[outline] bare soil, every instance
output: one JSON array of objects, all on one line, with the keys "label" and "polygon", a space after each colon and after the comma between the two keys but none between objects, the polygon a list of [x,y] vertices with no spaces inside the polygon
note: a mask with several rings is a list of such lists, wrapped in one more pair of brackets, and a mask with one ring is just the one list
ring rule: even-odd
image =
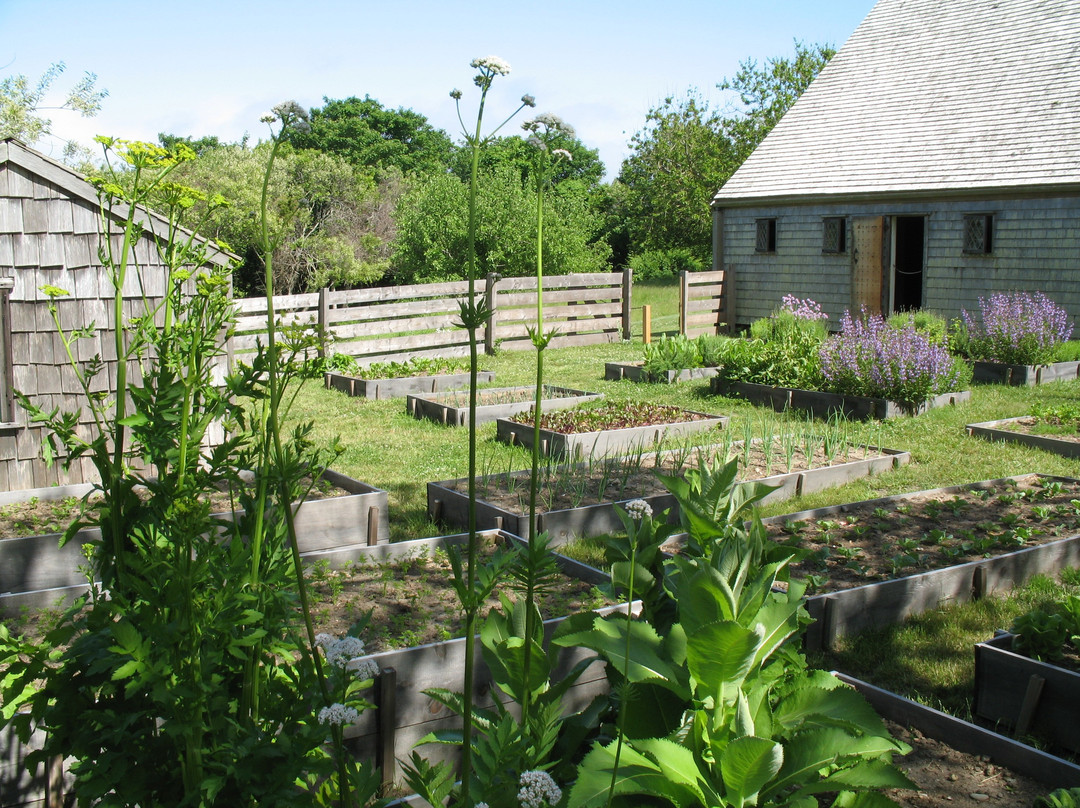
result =
[{"label": "bare soil", "polygon": [[844,507],[840,514],[815,519],[771,522],[766,528],[774,540],[795,545],[807,555],[791,567],[794,574],[806,577],[812,590],[837,590],[998,555],[1080,533],[1080,481],[1051,479],[1029,475],[1012,480],[989,482],[959,493],[918,494],[882,505],[860,503]]},{"label": "bare soil", "polygon": [[913,729],[886,722],[893,736],[912,746],[912,753],[894,760],[917,786],[916,790],[889,789],[886,794],[903,808],[926,808],[930,806],[958,806],[995,805],[1028,808],[1036,798],[1053,789],[1033,779],[996,765],[988,757],[962,753]]},{"label": "bare soil", "polygon": [[1080,442],[1080,424],[1073,421],[1066,421],[1053,417],[1025,416],[1005,423],[999,424],[996,428],[1012,432],[1049,437],[1070,442]]},{"label": "bare soil", "polygon": [[[753,442],[748,452],[743,452],[740,441],[727,446],[691,447],[681,450],[644,454],[623,458],[605,458],[578,464],[561,465],[543,470],[537,511],[544,512],[667,494],[667,490],[657,478],[657,474],[676,475],[697,467],[699,458],[703,456],[710,462],[719,457],[738,457],[740,464],[739,480],[759,480],[769,476],[791,473],[884,456],[885,452],[873,447],[850,446],[827,452],[821,442],[810,448],[798,446],[789,457],[780,440],[776,439],[769,445]],[[483,474],[477,481],[478,498],[489,504],[514,513],[524,513],[527,509],[529,471],[508,474]],[[463,492],[467,489],[467,480],[449,481],[446,487]]]},{"label": "bare soil", "polygon": [[[367,620],[366,629],[354,635],[364,640],[368,651],[374,652],[425,644],[462,636],[464,619],[454,585],[453,572],[446,552],[439,551],[405,561],[360,564],[337,570],[313,566],[307,572],[314,598],[313,613],[318,631],[340,636],[350,632],[350,627],[358,621]],[[609,603],[596,587],[579,579],[563,575],[554,586],[539,594],[537,605],[545,620],[603,606]],[[481,609],[481,618],[499,603],[499,591],[514,601],[520,597],[504,580]],[[482,546],[480,562],[490,559],[495,550],[493,541]]]}]

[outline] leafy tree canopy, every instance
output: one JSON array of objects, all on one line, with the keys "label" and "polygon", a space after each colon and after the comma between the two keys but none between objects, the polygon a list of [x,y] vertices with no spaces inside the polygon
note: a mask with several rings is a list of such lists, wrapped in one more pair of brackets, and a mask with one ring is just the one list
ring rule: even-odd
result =
[{"label": "leafy tree canopy", "polygon": [[378,173],[393,169],[403,174],[445,171],[451,160],[454,144],[443,130],[433,128],[424,116],[410,109],[400,108],[395,110],[387,108],[368,95],[361,99],[354,97],[342,100],[324,99],[324,107],[312,109],[310,115],[310,132],[291,131],[288,138],[298,149],[314,149],[341,157],[354,166],[372,168]]},{"label": "leafy tree canopy", "polygon": [[158,133],[158,141],[162,147],[171,151],[181,144],[185,145],[198,155],[202,155],[209,150],[219,148],[224,145],[217,136],[210,135],[197,138],[166,133]]},{"label": "leafy tree canopy", "polygon": [[742,63],[735,77],[717,84],[718,89],[737,92],[740,104],[724,110],[715,109],[694,89],[683,98],[669,97],[648,113],[645,127],[630,139],[632,154],[624,162],[617,182],[627,187],[616,196],[632,252],[678,250],[688,250],[704,259],[711,252],[711,220],[708,201],[757,146],[836,52],[828,45],[805,46],[796,41],[794,57],[769,58],[761,67],[753,59]]},{"label": "leafy tree canopy", "polygon": [[[398,238],[393,260],[393,277],[398,283],[418,283],[461,279],[465,276],[468,206],[468,185],[451,173],[426,177],[403,198],[398,209]],[[477,237],[478,277],[494,271],[505,276],[527,276],[536,271],[536,193],[522,184],[519,170],[508,164],[480,173],[477,198],[479,221]],[[544,234],[544,268],[548,274],[606,271],[611,251],[605,242],[597,240],[603,221],[590,202],[589,189],[579,180],[566,180],[550,190],[545,203]]]},{"label": "leafy tree canopy", "polygon": [[[108,90],[96,88],[97,76],[89,72],[70,89],[62,103],[55,106],[44,106],[43,102],[50,89],[65,70],[67,66],[61,61],[52,64],[36,83],[32,83],[25,74],[17,74],[3,79],[0,83],[0,139],[16,138],[29,145],[33,145],[52,133],[52,120],[40,114],[44,110],[64,109],[78,112],[82,117],[92,117],[100,111],[102,101],[108,94]],[[77,144],[69,141],[65,148],[65,158],[72,158],[80,153]]]},{"label": "leafy tree canopy", "polygon": [[[550,184],[555,185],[567,180],[578,180],[591,190],[600,185],[605,171],[597,150],[588,148],[578,138],[561,134],[553,135],[551,149],[564,149],[571,154],[572,160],[560,160],[548,169]],[[535,147],[529,144],[524,137],[514,135],[496,139],[485,146],[481,153],[479,168],[481,172],[492,172],[504,166],[518,172],[523,185],[531,185],[530,175],[534,166]],[[466,149],[458,149],[453,156],[452,170],[463,182],[468,180],[470,168],[471,153]]]}]

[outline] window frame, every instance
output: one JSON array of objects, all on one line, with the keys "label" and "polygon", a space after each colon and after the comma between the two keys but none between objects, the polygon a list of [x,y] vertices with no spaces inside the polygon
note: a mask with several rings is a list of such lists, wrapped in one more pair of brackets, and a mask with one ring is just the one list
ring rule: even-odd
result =
[{"label": "window frame", "polygon": [[[848,253],[847,232],[847,216],[822,216],[822,254],[841,255]],[[831,244],[829,238],[829,226],[830,222],[836,222],[836,244]]]},{"label": "window frame", "polygon": [[[991,213],[969,213],[963,215],[962,224],[962,251],[965,256],[984,256],[993,254],[995,230],[995,215]],[[976,222],[981,222],[982,228],[981,242],[977,246],[970,243],[970,231]]]},{"label": "window frame", "polygon": [[[772,254],[777,252],[777,238],[778,226],[776,217],[763,217],[755,219],[755,253],[762,254]],[[763,236],[763,227],[764,229],[764,239]]]}]

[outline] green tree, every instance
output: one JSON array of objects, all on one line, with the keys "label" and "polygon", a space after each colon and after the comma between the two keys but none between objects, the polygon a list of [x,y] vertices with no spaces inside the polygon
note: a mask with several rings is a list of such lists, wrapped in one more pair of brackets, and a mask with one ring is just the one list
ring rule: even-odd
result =
[{"label": "green tree", "polygon": [[624,227],[629,238],[632,252],[684,250],[705,261],[711,252],[711,220],[708,201],[758,145],[836,52],[828,45],[805,46],[796,41],[794,56],[769,59],[760,67],[753,59],[741,63],[735,78],[722,81],[717,88],[737,93],[739,105],[723,110],[713,108],[695,89],[682,98],[669,97],[647,114],[645,127],[631,138],[632,155],[623,162],[618,181],[626,190],[613,194],[618,212],[611,225],[615,232]]},{"label": "green tree", "polygon": [[188,147],[197,155],[201,155],[209,150],[219,148],[225,145],[218,137],[213,135],[196,138],[189,136],[183,136],[167,133],[158,133],[158,143],[167,150],[175,150],[177,146],[182,144]]},{"label": "green tree", "polygon": [[[465,278],[463,259],[467,237],[467,185],[452,174],[430,175],[406,192],[398,208],[398,238],[393,259],[394,280],[403,283],[430,282]],[[534,273],[536,264],[535,224],[535,193],[522,184],[519,170],[510,164],[479,174],[477,206],[480,220],[476,235],[477,278],[494,271],[506,276],[525,276]],[[603,220],[591,207],[589,188],[580,180],[567,180],[552,189],[545,211],[544,268],[548,274],[605,271],[611,253],[606,243],[597,240]]]},{"label": "green tree", "polygon": [[[338,156],[315,151],[283,148],[278,154],[270,181],[269,227],[271,231],[276,292],[284,294],[314,290],[326,286],[346,288],[377,283],[387,271],[395,229],[391,212],[402,191],[400,176],[389,170],[378,185],[369,172],[357,169]],[[262,292],[262,261],[255,252],[259,231],[257,216],[269,143],[261,143],[251,149],[238,144],[208,149],[196,160],[182,167],[183,182],[201,189],[215,189],[231,203],[211,213],[203,234],[221,240],[245,260],[235,276],[238,291],[247,294]]]},{"label": "green tree", "polygon": [[[52,133],[52,120],[39,113],[48,110],[69,110],[78,112],[82,117],[92,117],[100,111],[102,101],[108,94],[108,90],[96,88],[97,76],[89,72],[69,90],[63,102],[54,106],[43,106],[46,96],[56,81],[67,68],[63,61],[52,64],[34,85],[25,74],[17,74],[3,79],[0,83],[0,139],[16,138],[29,145],[33,145]],[[79,147],[70,140],[65,147],[65,157],[71,158],[79,154]]]},{"label": "green tree", "polygon": [[[574,136],[562,133],[552,135],[552,149],[563,149],[570,153],[571,160],[561,160],[551,167],[549,181],[551,185],[557,185],[567,180],[577,180],[591,190],[599,187],[605,172],[597,149],[590,149]],[[499,138],[486,145],[480,156],[479,171],[490,172],[501,166],[510,166],[519,173],[523,185],[534,185],[531,175],[534,170],[535,156],[535,147],[530,146],[523,137],[515,135]],[[465,182],[468,178],[470,156],[466,150],[457,150],[454,155],[451,166],[454,173]]]},{"label": "green tree", "polygon": [[313,149],[339,156],[354,166],[374,169],[379,174],[394,169],[403,174],[445,171],[450,162],[454,147],[450,137],[442,130],[432,127],[424,116],[410,109],[400,108],[395,110],[387,108],[368,95],[361,99],[354,97],[342,100],[324,99],[324,107],[311,109],[310,117],[311,131],[306,133],[294,132],[289,135],[290,142],[299,149]]}]

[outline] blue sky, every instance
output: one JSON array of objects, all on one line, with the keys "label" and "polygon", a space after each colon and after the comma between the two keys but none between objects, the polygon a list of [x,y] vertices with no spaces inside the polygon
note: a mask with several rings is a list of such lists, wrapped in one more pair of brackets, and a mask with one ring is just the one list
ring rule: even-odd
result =
[{"label": "blue sky", "polygon": [[[681,96],[694,87],[717,105],[729,102],[714,86],[737,71],[740,61],[792,54],[795,40],[841,46],[873,5],[873,0],[769,0],[569,1],[468,4],[452,0],[310,1],[196,0],[180,3],[138,3],[103,0],[0,0],[0,77],[20,72],[35,80],[53,61],[65,61],[68,70],[57,86],[68,87],[89,70],[110,93],[97,117],[87,120],[66,112],[51,112],[54,134],[88,143],[95,134],[155,141],[159,132],[237,140],[248,132],[253,139],[265,138],[268,130],[258,120],[275,104],[292,98],[306,107],[319,106],[323,99],[370,95],[385,106],[413,108],[456,139],[460,132],[449,91],[456,87],[464,91],[463,110],[473,116],[472,58],[495,54],[511,64],[512,74],[496,81],[484,119],[493,122],[512,111],[524,92],[537,98],[536,112],[554,112],[575,126],[583,143],[599,150],[610,180],[617,174],[630,137],[644,125],[646,113],[669,95]],[[59,157],[60,144],[40,143],[38,147]]]}]

